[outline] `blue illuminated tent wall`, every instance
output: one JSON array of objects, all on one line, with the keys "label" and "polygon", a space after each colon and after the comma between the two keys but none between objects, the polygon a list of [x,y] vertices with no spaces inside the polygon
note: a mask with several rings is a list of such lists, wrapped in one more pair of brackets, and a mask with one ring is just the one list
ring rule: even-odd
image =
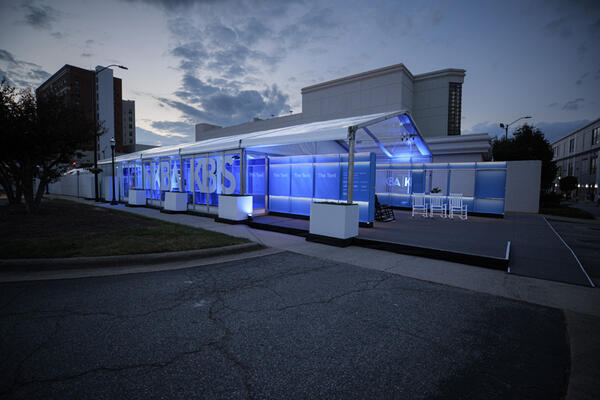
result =
[{"label": "blue illuminated tent wall", "polygon": [[[497,163],[431,164],[431,153],[409,113],[399,111],[300,124],[293,126],[172,146],[162,147],[120,156],[116,158],[121,201],[127,201],[128,189],[133,188],[145,190],[148,205],[161,207],[167,190],[188,192],[188,211],[217,214],[218,196],[221,192],[221,173],[207,179],[220,179],[217,183],[210,181],[207,185],[212,191],[199,187],[197,180],[203,173],[201,160],[210,160],[208,164],[230,171],[235,182],[234,193],[252,194],[255,212],[275,212],[309,216],[310,203],[314,201],[344,202],[347,198],[349,137],[350,127],[356,131],[354,173],[353,200],[360,205],[360,222],[374,222],[374,196],[378,195],[380,202],[400,207],[410,207],[412,193],[429,193],[443,179],[448,183],[439,190],[446,197],[458,183],[467,188],[471,178],[473,182],[471,189],[460,189],[471,210],[484,212],[503,213],[506,166]],[[228,156],[236,157],[235,163],[225,164],[223,160]],[[104,160],[99,163],[106,168],[110,160]]]}]

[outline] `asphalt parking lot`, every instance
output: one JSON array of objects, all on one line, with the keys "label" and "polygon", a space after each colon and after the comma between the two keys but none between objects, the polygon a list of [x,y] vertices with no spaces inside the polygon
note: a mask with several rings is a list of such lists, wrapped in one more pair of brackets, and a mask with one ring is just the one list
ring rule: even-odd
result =
[{"label": "asphalt parking lot", "polygon": [[578,258],[586,272],[590,277],[596,286],[600,286],[600,225],[595,221],[578,220],[570,221],[562,221],[549,218],[549,222],[567,243],[577,255]]},{"label": "asphalt parking lot", "polygon": [[479,398],[483,399],[528,398],[560,399],[566,391],[570,356],[562,311],[288,252],[268,256],[180,270],[104,277],[0,284],[0,397],[25,399],[48,398],[140,399],[163,398]]}]

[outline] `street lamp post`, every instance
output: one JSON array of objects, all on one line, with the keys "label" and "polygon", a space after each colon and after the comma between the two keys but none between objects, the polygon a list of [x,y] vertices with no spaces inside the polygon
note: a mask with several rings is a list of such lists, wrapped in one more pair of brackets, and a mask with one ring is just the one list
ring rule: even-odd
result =
[{"label": "street lamp post", "polygon": [[95,201],[100,203],[99,194],[98,171],[98,138],[103,132],[99,135],[96,129],[98,122],[98,116],[97,93],[98,88],[97,85],[97,77],[99,73],[111,67],[117,67],[121,69],[128,70],[128,68],[122,65],[112,64],[95,71],[95,79],[94,86],[96,90],[94,97],[94,120],[96,125],[94,135],[94,174],[95,196]]},{"label": "street lamp post", "polygon": [[507,140],[508,136],[508,130],[509,126],[523,119],[528,119],[533,117],[529,116],[523,116],[525,117],[521,117],[514,121],[509,124],[500,123],[499,125],[500,127],[505,129],[505,140]]},{"label": "street lamp post", "polygon": [[110,141],[111,150],[112,154],[112,200],[110,204],[113,205],[117,205],[118,203],[115,198],[115,152],[116,142],[113,136]]}]

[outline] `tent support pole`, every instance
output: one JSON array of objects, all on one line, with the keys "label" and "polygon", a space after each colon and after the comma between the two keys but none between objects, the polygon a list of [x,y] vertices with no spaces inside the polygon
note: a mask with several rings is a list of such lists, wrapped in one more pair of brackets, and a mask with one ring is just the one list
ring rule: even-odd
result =
[{"label": "tent support pole", "polygon": [[246,187],[246,153],[245,149],[241,149],[240,156],[241,157],[240,162],[240,194],[242,195],[246,195],[247,188]]},{"label": "tent support pole", "polygon": [[356,132],[356,126],[352,126],[348,128],[349,151],[348,156],[348,174],[347,197],[347,203],[352,205],[353,201],[353,194],[354,172],[354,164]]}]

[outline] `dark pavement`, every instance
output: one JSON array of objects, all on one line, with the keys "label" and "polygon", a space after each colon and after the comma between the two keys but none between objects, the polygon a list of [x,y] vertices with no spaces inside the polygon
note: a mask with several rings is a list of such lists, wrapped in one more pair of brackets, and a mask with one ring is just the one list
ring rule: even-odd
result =
[{"label": "dark pavement", "polygon": [[594,282],[596,286],[600,286],[600,224],[598,221],[578,220],[569,221],[563,220],[556,220],[549,217],[548,220],[554,228],[574,251],[587,273]]},{"label": "dark pavement", "polygon": [[110,277],[0,284],[0,398],[36,399],[41,398],[81,399],[224,398],[394,398],[415,399],[458,398],[483,399],[560,399],[566,391],[569,356],[564,317],[561,311],[287,252],[264,257],[188,269]]},{"label": "dark pavement", "polygon": [[[395,210],[396,221],[390,222],[375,222],[373,228],[359,228],[359,239],[375,240],[461,253],[504,258],[506,254],[507,241],[511,241],[509,266],[511,273],[519,275],[586,286],[592,286],[570,251],[553,231],[541,215],[508,214],[502,219],[485,217],[471,216],[465,221],[457,219],[425,218],[419,216],[411,217],[408,211]],[[253,218],[253,221],[309,232],[309,220],[269,215]]]}]

